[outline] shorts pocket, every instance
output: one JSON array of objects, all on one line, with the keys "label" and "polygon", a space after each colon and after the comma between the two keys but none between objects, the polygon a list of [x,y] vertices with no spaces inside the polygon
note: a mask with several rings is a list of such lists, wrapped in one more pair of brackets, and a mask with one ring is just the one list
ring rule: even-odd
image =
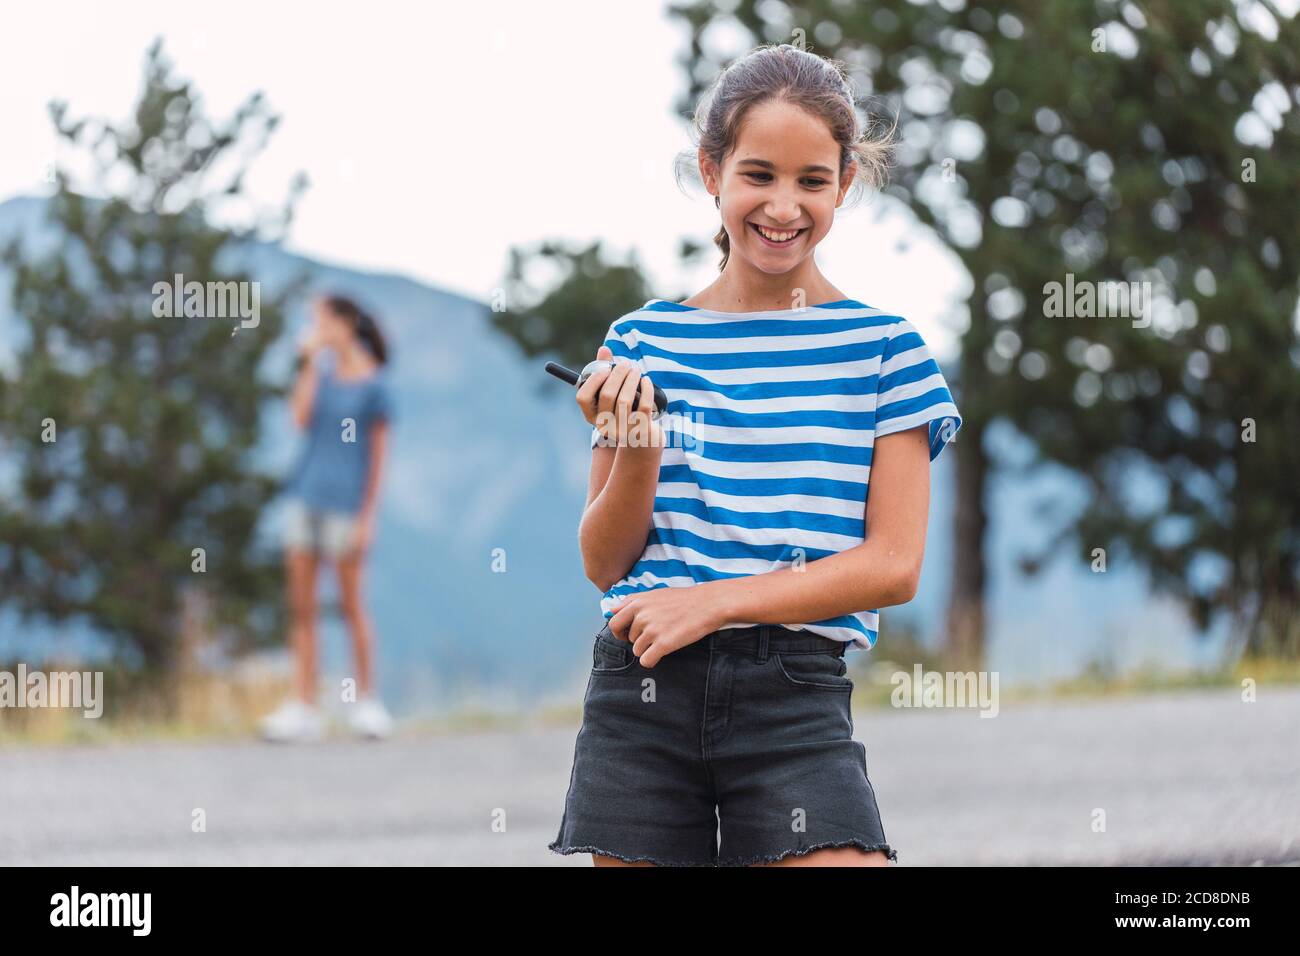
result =
[{"label": "shorts pocket", "polygon": [[637,663],[630,644],[607,635],[607,631],[603,627],[596,637],[593,646],[593,654],[592,675],[620,674],[630,671]]},{"label": "shorts pocket", "polygon": [[847,663],[843,656],[831,652],[821,653],[778,653],[773,656],[777,672],[788,685],[807,689],[851,692],[854,687],[852,679],[847,676]]}]

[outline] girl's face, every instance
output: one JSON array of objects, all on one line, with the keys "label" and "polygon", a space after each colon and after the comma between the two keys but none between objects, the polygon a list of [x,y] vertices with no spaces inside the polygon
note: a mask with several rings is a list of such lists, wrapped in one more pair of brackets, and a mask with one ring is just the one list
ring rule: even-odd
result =
[{"label": "girl's face", "polygon": [[345,348],[352,338],[352,330],[347,321],[332,310],[323,299],[317,301],[315,307],[315,315],[318,332],[322,343],[327,347],[340,351]]},{"label": "girl's face", "polygon": [[841,205],[856,169],[851,165],[842,181],[839,175],[840,149],[824,120],[782,100],[770,99],[750,109],[742,121],[733,151],[725,158],[721,171],[702,152],[699,161],[708,193],[721,196],[720,213],[730,240],[730,259],[741,258],[768,275],[787,273],[810,255],[832,227],[834,210]]}]

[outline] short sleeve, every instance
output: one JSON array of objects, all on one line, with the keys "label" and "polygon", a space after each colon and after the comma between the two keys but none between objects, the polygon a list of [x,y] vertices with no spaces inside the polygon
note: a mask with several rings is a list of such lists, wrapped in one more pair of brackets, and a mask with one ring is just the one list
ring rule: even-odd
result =
[{"label": "short sleeve", "polygon": [[[644,372],[644,365],[637,346],[634,335],[628,336],[629,329],[625,326],[626,319],[620,319],[610,325],[602,344],[610,348],[616,362],[620,359],[634,363]],[[594,449],[601,438],[600,430],[593,425],[591,432],[590,448]],[[610,445],[607,441],[602,447]],[[622,332],[619,326],[623,326]]]},{"label": "short sleeve", "polygon": [[875,438],[928,424],[930,460],[935,460],[946,445],[954,439],[962,420],[942,373],[918,331],[906,319],[901,319],[891,327],[882,356],[878,381]]},{"label": "short sleeve", "polygon": [[394,405],[390,385],[385,374],[380,373],[372,390],[371,407],[371,420],[382,420],[388,422],[392,420],[394,412]]}]

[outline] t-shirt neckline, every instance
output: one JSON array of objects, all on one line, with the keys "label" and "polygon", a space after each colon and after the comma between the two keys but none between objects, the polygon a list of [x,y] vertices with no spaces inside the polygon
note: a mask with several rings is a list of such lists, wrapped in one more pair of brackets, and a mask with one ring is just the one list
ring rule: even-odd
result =
[{"label": "t-shirt neckline", "polygon": [[341,378],[337,373],[337,369],[331,368],[329,371],[330,378],[337,384],[342,385],[361,385],[375,380],[380,374],[380,369],[377,367],[362,378],[347,379]]},{"label": "t-shirt neckline", "polygon": [[801,309],[790,309],[743,312],[731,312],[707,309],[685,305],[681,303],[655,298],[646,305],[661,303],[670,306],[676,310],[697,312],[710,315],[743,317],[748,316],[763,316],[793,314],[800,314],[806,312],[810,309],[814,309],[851,306],[858,308],[868,308],[864,304],[852,299],[844,299],[807,306]]}]

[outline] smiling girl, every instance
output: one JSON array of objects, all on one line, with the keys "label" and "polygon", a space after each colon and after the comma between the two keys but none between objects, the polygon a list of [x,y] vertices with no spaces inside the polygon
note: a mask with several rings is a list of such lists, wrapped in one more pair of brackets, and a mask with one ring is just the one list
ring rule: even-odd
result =
[{"label": "smiling girl", "polygon": [[[682,303],[655,300],[614,322],[596,356],[616,363],[585,381],[576,398],[593,430],[589,493],[579,533],[586,575],[601,591],[605,624],[594,639],[592,667],[556,853],[590,852],[596,864],[729,865],[884,865],[898,856],[886,839],[861,744],[854,739],[845,649],[875,645],[880,607],[906,603],[917,590],[926,534],[930,463],[961,426],[944,377],[909,321],[850,298],[822,274],[813,257],[852,183],[879,184],[886,144],[863,136],[850,87],[839,64],[787,45],[757,48],[723,72],[696,113],[699,174],[721,213],[721,271],[715,282]],[[668,397],[667,408],[653,413],[652,379]]]}]

